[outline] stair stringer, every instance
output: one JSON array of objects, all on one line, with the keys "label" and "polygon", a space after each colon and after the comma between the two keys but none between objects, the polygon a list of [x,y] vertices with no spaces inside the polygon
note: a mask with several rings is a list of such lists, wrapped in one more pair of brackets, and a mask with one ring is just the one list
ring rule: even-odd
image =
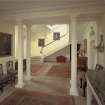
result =
[{"label": "stair stringer", "polygon": [[55,53],[68,46],[69,45],[70,45],[69,41],[68,43],[63,44],[63,46],[59,46],[54,50],[53,50],[48,53],[42,55],[44,55],[44,59],[49,56]]}]

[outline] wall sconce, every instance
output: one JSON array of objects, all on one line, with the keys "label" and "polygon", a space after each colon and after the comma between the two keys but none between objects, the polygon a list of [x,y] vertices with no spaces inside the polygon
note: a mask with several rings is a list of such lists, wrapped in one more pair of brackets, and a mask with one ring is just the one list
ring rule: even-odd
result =
[{"label": "wall sconce", "polygon": [[98,46],[95,46],[95,47],[99,52],[103,52],[104,50],[104,39],[102,33],[100,36],[100,42]]}]

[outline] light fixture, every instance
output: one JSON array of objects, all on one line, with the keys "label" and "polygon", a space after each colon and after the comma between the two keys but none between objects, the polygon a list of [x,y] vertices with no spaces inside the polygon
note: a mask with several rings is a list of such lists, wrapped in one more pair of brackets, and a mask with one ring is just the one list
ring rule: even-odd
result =
[{"label": "light fixture", "polygon": [[55,32],[54,31],[57,27],[57,25],[53,24],[51,24],[49,25],[46,26],[50,29],[51,32]]},{"label": "light fixture", "polygon": [[54,29],[53,25],[47,25],[47,27],[51,30],[49,31],[53,32],[53,27]]}]

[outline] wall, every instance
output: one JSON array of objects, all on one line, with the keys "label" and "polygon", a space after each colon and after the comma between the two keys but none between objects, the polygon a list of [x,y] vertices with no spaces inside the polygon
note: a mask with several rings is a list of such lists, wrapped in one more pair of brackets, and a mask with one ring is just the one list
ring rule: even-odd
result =
[{"label": "wall", "polygon": [[38,39],[41,38],[45,38],[42,33],[42,35],[35,34],[37,35],[34,34],[35,37],[33,39],[33,34],[30,36],[32,36],[31,41],[31,57],[37,56],[41,56],[40,50],[41,52],[41,47],[38,47]]},{"label": "wall", "polygon": [[78,43],[82,44],[84,39],[85,39],[86,36],[85,33],[86,35],[85,31],[86,33],[87,23],[85,22],[78,22],[77,27],[77,35],[78,39],[77,37]]},{"label": "wall", "polygon": [[[13,36],[12,38],[14,39],[14,25],[7,22],[0,22],[0,32],[3,32],[12,34]],[[14,48],[15,48],[14,44],[14,40],[13,39],[12,42],[12,56],[4,57],[0,57],[0,63],[3,64],[4,73],[6,73],[6,65],[5,65],[7,61],[14,59],[14,55],[15,53]]]},{"label": "wall", "polygon": [[[88,52],[87,57],[88,55],[88,62],[89,60],[88,65],[89,69],[94,69],[97,63],[102,65],[105,66],[105,58],[104,60],[105,56],[105,49],[104,52],[100,52],[94,47],[98,45],[99,45],[100,41],[100,35],[103,34],[104,36],[104,46],[105,44],[105,27],[104,29],[105,25],[105,14],[104,17],[103,15],[101,19],[100,17],[97,21],[94,21],[86,23],[87,25],[86,34],[86,38],[88,42],[88,46],[87,44],[88,48]],[[95,33],[92,37],[89,33],[90,33],[90,29],[91,25],[93,28]]]},{"label": "wall", "polygon": [[[85,28],[85,33],[83,37],[83,39],[87,39],[87,50],[88,64],[88,68],[90,69],[94,69],[97,62],[97,50],[93,47],[96,45],[97,41],[97,26],[96,21],[88,21],[90,22],[85,22],[86,30]],[[91,29],[91,27],[93,27],[94,33],[93,35],[90,35]]]}]

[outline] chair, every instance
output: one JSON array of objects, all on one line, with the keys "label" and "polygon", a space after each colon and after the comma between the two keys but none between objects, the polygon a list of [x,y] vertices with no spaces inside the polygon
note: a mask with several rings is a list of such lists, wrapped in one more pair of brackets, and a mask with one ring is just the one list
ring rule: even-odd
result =
[{"label": "chair", "polygon": [[5,74],[3,74],[3,67],[1,63],[0,66],[0,88],[2,92],[5,85],[6,84],[8,84],[9,80],[9,76]]},{"label": "chair", "polygon": [[78,55],[77,60],[77,69],[82,70],[80,71],[85,71],[86,73],[87,69],[87,57],[79,57]]},{"label": "chair", "polygon": [[87,84],[86,78],[85,75],[86,77],[86,72],[85,71],[81,71],[80,84],[80,89],[81,87],[83,91],[83,95],[85,98],[86,94],[86,90]]},{"label": "chair", "polygon": [[56,57],[56,61],[59,63],[65,63],[67,59],[65,56],[61,55]]},{"label": "chair", "polygon": [[10,77],[9,81],[11,81],[11,85],[14,83],[15,84],[17,76],[17,72],[14,68],[13,63],[13,61],[8,61],[7,64],[7,73]]},{"label": "chair", "polygon": [[98,64],[96,64],[95,70],[100,71],[98,70],[103,70],[104,68],[102,65]]},{"label": "chair", "polygon": [[87,83],[85,75],[87,71],[87,57],[79,57],[78,55],[77,60],[77,70],[78,68],[81,72],[81,76],[82,75],[80,78],[80,88],[84,89],[83,90],[83,96],[85,97],[86,96],[86,92],[84,91],[86,91]]},{"label": "chair", "polygon": [[2,64],[0,64],[0,88],[2,92],[3,90],[3,81],[2,74],[3,76]]}]

